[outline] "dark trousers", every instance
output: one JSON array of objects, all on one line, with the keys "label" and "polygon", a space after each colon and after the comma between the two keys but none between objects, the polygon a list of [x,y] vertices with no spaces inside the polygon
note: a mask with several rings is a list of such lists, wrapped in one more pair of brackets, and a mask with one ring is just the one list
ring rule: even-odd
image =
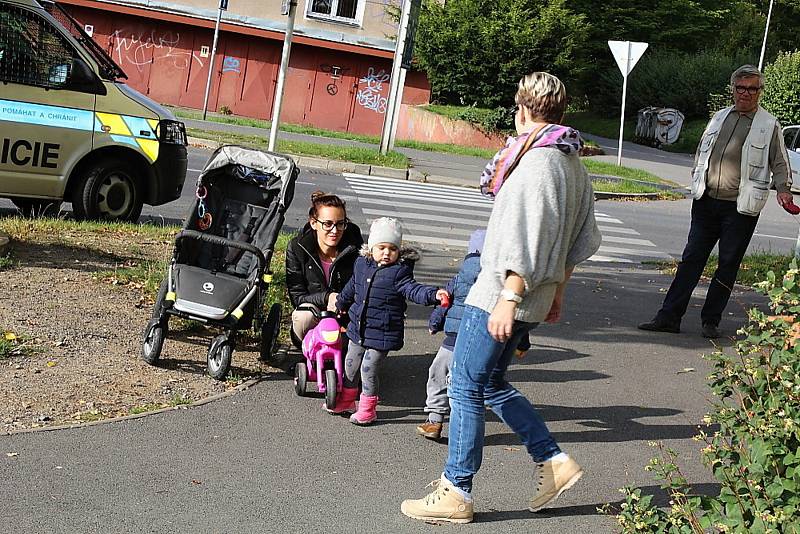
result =
[{"label": "dark trousers", "polygon": [[740,214],[736,211],[736,202],[718,200],[705,196],[693,202],[691,212],[691,224],[687,243],[676,273],[657,318],[663,320],[679,323],[686,311],[693,291],[697,284],[715,244],[719,241],[719,258],[718,267],[713,276],[701,314],[701,323],[719,324],[723,312],[728,302],[739,268],[759,218]]}]

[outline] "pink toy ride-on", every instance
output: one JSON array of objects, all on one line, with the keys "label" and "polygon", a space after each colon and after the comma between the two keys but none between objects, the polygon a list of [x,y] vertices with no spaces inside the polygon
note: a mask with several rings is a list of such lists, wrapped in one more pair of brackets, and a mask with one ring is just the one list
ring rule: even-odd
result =
[{"label": "pink toy ride-on", "polygon": [[306,361],[296,363],[294,383],[296,394],[303,397],[306,393],[306,386],[308,381],[316,381],[319,392],[325,394],[325,405],[331,411],[336,405],[337,392],[341,391],[343,386],[343,358],[342,354],[343,342],[339,322],[335,313],[326,311],[320,312],[310,310],[320,320],[316,327],[308,332],[302,342],[302,351]]}]

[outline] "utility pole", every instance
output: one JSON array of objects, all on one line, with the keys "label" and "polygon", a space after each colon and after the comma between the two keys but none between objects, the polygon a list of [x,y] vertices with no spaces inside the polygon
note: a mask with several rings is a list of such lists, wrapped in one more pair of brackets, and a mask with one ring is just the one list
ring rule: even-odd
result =
[{"label": "utility pole", "polygon": [[280,115],[285,86],[285,80],[289,62],[292,39],[296,13],[297,0],[283,0],[282,5],[282,15],[288,15],[287,25],[277,83],[273,103],[273,113],[270,128],[270,134],[268,148],[269,151],[275,151],[279,126]]},{"label": "utility pole", "polygon": [[412,0],[403,0],[396,46],[390,78],[390,88],[384,120],[381,138],[380,150],[382,154],[386,155],[391,148],[391,139],[396,128],[397,112],[399,106],[396,102],[398,99],[398,94],[402,95],[402,89],[400,84],[402,65],[402,60],[406,44],[406,38],[410,17]]},{"label": "utility pole", "polygon": [[765,54],[767,39],[773,6],[774,0],[770,0],[764,34],[758,67],[763,73],[763,66]]},{"label": "utility pole", "polygon": [[217,45],[218,41],[219,29],[222,13],[228,6],[228,0],[220,0],[219,8],[215,26],[212,48],[210,59],[209,69],[205,91],[203,110],[203,120],[206,120],[207,114],[207,109],[213,71],[215,62]]}]

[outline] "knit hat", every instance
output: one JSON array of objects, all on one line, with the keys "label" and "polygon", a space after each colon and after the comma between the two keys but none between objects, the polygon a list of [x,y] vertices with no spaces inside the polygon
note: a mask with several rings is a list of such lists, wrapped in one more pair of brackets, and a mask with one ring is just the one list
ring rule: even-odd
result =
[{"label": "knit hat", "polygon": [[368,245],[370,249],[380,243],[389,243],[394,245],[399,248],[402,240],[402,227],[400,223],[397,219],[386,217],[375,219],[370,228],[368,240]]},{"label": "knit hat", "polygon": [[476,253],[480,254],[482,251],[486,234],[486,229],[477,229],[471,234],[467,249],[467,254]]}]

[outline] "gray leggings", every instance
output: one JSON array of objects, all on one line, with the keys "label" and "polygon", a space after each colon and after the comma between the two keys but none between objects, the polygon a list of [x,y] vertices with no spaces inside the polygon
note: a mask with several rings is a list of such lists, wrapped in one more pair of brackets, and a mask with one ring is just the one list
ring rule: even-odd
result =
[{"label": "gray leggings", "polygon": [[389,352],[372,349],[367,349],[352,341],[350,341],[345,360],[345,369],[344,386],[350,388],[357,388],[361,382],[362,388],[362,394],[366,396],[374,396],[378,395],[379,381],[378,364]]}]

